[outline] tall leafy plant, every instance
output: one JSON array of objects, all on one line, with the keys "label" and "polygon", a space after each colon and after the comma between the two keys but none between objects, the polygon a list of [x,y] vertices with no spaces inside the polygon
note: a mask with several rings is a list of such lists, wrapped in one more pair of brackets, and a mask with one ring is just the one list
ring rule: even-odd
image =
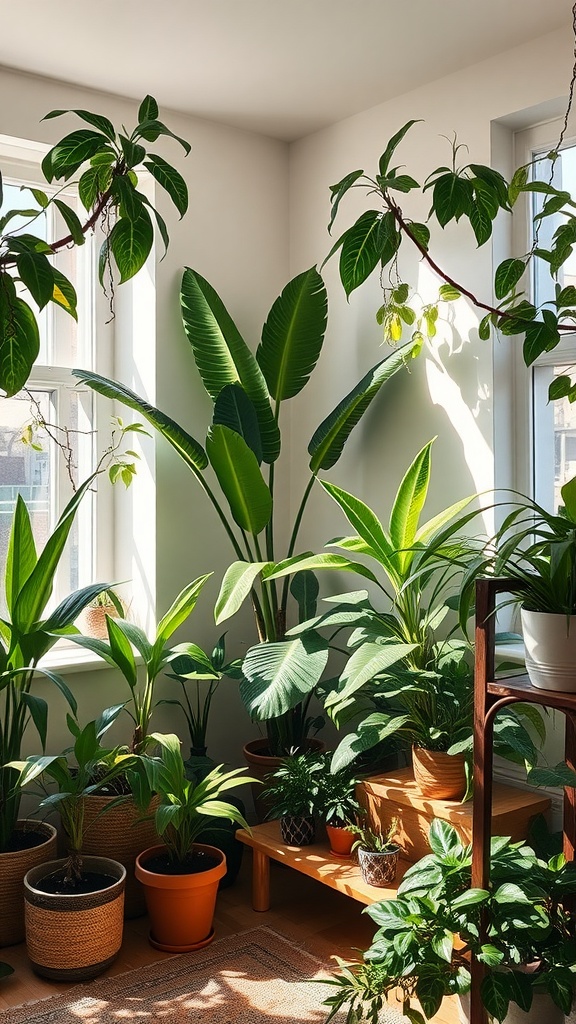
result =
[{"label": "tall leafy plant", "polygon": [[[99,255],[99,278],[103,286],[117,271],[120,283],[130,279],[142,268],[152,248],[156,230],[166,248],[169,240],[166,222],[138,185],[138,170],[143,166],[167,194],[182,217],[186,211],[188,203],[187,186],[180,173],[162,157],[150,151],[148,145],[164,135],[176,140],[188,154],[191,145],[175,135],[159,118],[158,104],[148,95],[139,106],[137,124],[129,135],[124,127],[118,131],[107,117],[84,110],[52,110],[44,119],[52,119],[71,112],[89,126],[74,130],[59,141],[46,155],[42,163],[43,174],[49,184],[62,182],[62,188],[50,195],[36,187],[30,188],[30,206],[26,209],[3,209],[2,175],[0,173],[0,387],[9,396],[16,394],[25,384],[39,351],[37,313],[21,293],[22,285],[40,312],[51,301],[77,320],[77,297],[72,283],[50,260],[63,248],[84,244],[86,234],[96,226],[103,228],[105,236]],[[49,243],[34,233],[34,225],[49,207],[56,207],[66,227],[66,235]],[[61,192],[77,173],[77,194],[88,216],[82,222],[73,207],[62,198]]]},{"label": "tall leafy plant", "polygon": [[[215,609],[217,623],[231,617],[249,597],[254,610],[259,644],[250,649],[243,663],[242,697],[250,713],[267,723],[269,745],[279,755],[302,743],[310,726],[309,702],[327,664],[328,644],[314,628],[299,636],[286,638],[289,597],[293,598],[301,620],[314,616],[318,587],[314,576],[299,565],[279,584],[274,577],[279,543],[273,512],[278,493],[277,473],[284,405],[303,391],[316,366],[324,340],[327,317],[327,296],[321,276],[314,267],[291,280],[274,303],[264,325],[256,355],[251,352],[218,294],[198,272],[187,268],[182,279],[181,300],[184,327],[201,380],[213,404],[213,416],[204,447],[165,413],[151,406],[121,384],[79,369],[74,375],[101,394],[127,404],[156,427],[181,456],[209,500],[236,556],[225,575]],[[283,555],[290,561],[294,557],[302,518],[317,473],[335,466],[350,434],[385,383],[405,365],[414,348],[406,344],[372,367],[317,428],[308,445],[309,475]],[[351,568],[348,557],[327,553],[319,558],[325,567]]]},{"label": "tall leafy plant", "polygon": [[0,621],[0,852],[6,850],[15,827],[20,803],[20,789],[17,783],[17,773],[5,765],[20,759],[23,736],[29,724],[35,728],[43,748],[46,742],[48,713],[48,701],[33,692],[34,678],[42,674],[60,690],[72,711],[76,712],[76,698],[59,675],[47,669],[39,669],[38,663],[60,637],[69,633],[77,616],[110,583],[96,583],[75,592],[67,597],[52,611],[46,614],[46,608],[51,596],[55,577],[79,504],[92,482],[90,477],[82,485],[66,507],[41,553],[37,554],[28,511],[22,497],[17,499],[9,541],[4,580],[8,616]]}]

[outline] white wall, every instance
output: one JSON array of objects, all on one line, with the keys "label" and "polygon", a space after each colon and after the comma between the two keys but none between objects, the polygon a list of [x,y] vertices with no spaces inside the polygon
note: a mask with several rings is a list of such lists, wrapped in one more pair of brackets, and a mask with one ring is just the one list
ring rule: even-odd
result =
[{"label": "white wall", "polygon": [[[179,319],[179,288],[182,269],[186,264],[199,270],[219,290],[249,342],[256,346],[264,316],[288,278],[287,146],[283,143],[161,109],[161,119],[193,146],[187,159],[178,145],[162,140],[153,147],[182,172],[190,189],[190,210],[181,223],[169,201],[160,196],[159,207],[169,227],[171,242],[167,257],[156,266],[155,324],[148,324],[148,336],[155,328],[157,344],[155,361],[141,359],[144,338],[135,338],[140,350],[137,365],[127,366],[125,357],[117,361],[117,373],[141,394],[143,382],[151,399],[204,443],[210,407],[193,366],[192,356]],[[142,468],[142,483],[154,470],[157,484],[155,506],[152,492],[117,492],[117,504],[130,509],[143,537],[147,534],[143,524],[156,517],[155,582],[158,615],[162,615],[183,585],[211,569],[215,575],[203,594],[190,625],[181,631],[179,639],[195,640],[209,649],[219,636],[211,614],[219,583],[230,554],[206,500],[178,458],[164,442],[159,440],[149,466]],[[42,122],[41,118],[53,108],[83,108],[109,116],[116,125],[135,123],[137,104],[123,99],[0,69],[0,133],[50,144],[80,124],[73,116]],[[217,699],[210,746],[214,756],[239,764],[241,744],[252,730],[232,682]],[[86,672],[68,678],[85,715],[128,696],[126,689],[110,671]],[[66,740],[59,713],[52,716],[51,749],[61,749]],[[254,642],[249,617],[231,628],[237,641]],[[160,717],[163,728],[176,726],[174,713]],[[48,692],[42,683],[38,692]]]}]

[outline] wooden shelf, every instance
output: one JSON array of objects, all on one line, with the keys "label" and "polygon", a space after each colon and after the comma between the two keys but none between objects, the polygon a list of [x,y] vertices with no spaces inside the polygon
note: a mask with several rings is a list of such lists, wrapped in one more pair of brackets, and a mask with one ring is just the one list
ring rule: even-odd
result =
[{"label": "wooden shelf", "polygon": [[499,698],[511,697],[515,700],[537,704],[541,706],[555,708],[564,711],[572,709],[576,712],[576,693],[551,690],[535,687],[530,681],[528,675],[523,674],[485,682],[487,695]]}]

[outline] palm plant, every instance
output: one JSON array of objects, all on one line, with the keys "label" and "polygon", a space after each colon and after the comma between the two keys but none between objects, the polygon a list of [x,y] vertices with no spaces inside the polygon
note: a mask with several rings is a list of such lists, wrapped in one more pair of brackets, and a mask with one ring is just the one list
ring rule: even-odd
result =
[{"label": "palm plant", "polygon": [[[154,696],[157,677],[167,666],[183,656],[191,657],[196,665],[201,665],[210,672],[212,667],[207,655],[194,643],[182,643],[170,648],[168,641],[174,632],[192,613],[200,593],[211,574],[207,574],[196,579],[182,590],[158,624],[154,641],[149,641],[144,632],[134,624],[123,619],[117,619],[107,616],[108,642],[94,638],[75,635],[71,637],[74,642],[98,655],[111,666],[119,669],[130,687],[132,710],[127,710],[134,722],[134,730],[130,748],[133,753],[141,753],[147,745],[150,721],[155,707]],[[145,678],[141,679],[133,647],[142,658]]]},{"label": "palm plant", "polygon": [[47,615],[45,610],[52,593],[55,574],[66,544],[80,501],[94,480],[89,477],[79,488],[63,512],[41,553],[37,554],[28,511],[21,497],[17,499],[9,540],[4,579],[8,615],[0,623],[0,852],[6,850],[17,820],[21,796],[16,774],[7,764],[20,758],[23,736],[29,724],[35,728],[44,748],[47,733],[48,705],[44,699],[32,692],[34,678],[42,674],[60,690],[72,711],[76,714],[76,699],[62,678],[54,672],[37,667],[39,662],[61,636],[69,634],[78,615],[110,583],[96,583],[72,593]]},{"label": "palm plant", "polygon": [[[327,295],[322,278],[314,267],[292,279],[270,309],[256,354],[252,353],[217,293],[197,271],[186,269],[182,280],[181,297],[183,323],[203,385],[213,403],[213,418],[204,447],[166,414],[148,404],[123,385],[86,371],[76,370],[75,375],[99,393],[135,409],[162,434],[183,459],[211,503],[236,557],[225,575],[214,613],[218,624],[234,614],[249,596],[254,612],[259,643],[244,658],[241,694],[251,716],[266,722],[270,753],[283,754],[302,744],[313,721],[308,714],[309,701],[320,680],[328,659],[328,643],[312,628],[302,636],[286,637],[289,597],[294,598],[300,620],[314,616],[318,586],[313,576],[296,566],[279,585],[273,577],[278,541],[274,512],[283,404],[301,393],[314,370],[323,345],[327,314]],[[402,346],[372,368],[313,433],[308,447],[310,473],[284,553],[289,561],[293,558],[306,505],[318,471],[330,469],[338,461],[348,437],[385,382],[402,368],[413,352],[413,345]],[[349,568],[349,558],[327,553],[319,557],[324,567]]]}]

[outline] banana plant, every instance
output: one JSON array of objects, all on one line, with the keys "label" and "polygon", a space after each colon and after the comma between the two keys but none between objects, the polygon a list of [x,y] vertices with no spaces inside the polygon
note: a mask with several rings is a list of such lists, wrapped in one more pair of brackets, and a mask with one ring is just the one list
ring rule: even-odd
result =
[{"label": "banana plant", "polygon": [[[244,659],[241,692],[249,712],[266,721],[271,751],[280,755],[301,744],[312,721],[308,713],[309,700],[326,667],[329,645],[315,629],[289,640],[286,636],[289,597],[293,597],[300,619],[314,616],[318,586],[312,574],[297,568],[279,585],[271,575],[278,558],[279,537],[273,520],[284,404],[301,393],[315,369],[323,344],[327,320],[327,298],[324,283],[315,266],[292,279],[274,303],[263,327],[260,344],[254,354],[241,335],[224,304],[209,282],[188,267],[182,278],[181,301],[183,322],[197,370],[213,405],[213,417],[204,446],[165,413],[147,403],[123,385],[82,369],[74,371],[76,377],[99,393],[135,409],[162,434],[183,459],[211,503],[236,558],[226,572],[214,610],[217,624],[232,616],[249,597],[254,611],[258,641]],[[309,474],[287,543],[282,545],[283,562],[293,558],[306,505],[318,471],[331,469],[338,461],[349,436],[384,384],[407,364],[414,350],[410,343],[395,350],[369,370],[316,429],[308,446]],[[328,553],[323,556],[326,567],[352,568],[348,558]]]},{"label": "banana plant", "polygon": [[[106,616],[108,643],[103,640],[77,635],[70,637],[76,644],[96,654],[112,667],[119,669],[130,689],[132,710],[127,709],[134,723],[134,730],[130,748],[132,753],[141,754],[149,743],[149,725],[155,707],[154,698],[156,679],[167,667],[178,659],[188,658],[207,672],[214,671],[211,662],[207,655],[195,643],[183,643],[170,647],[168,641],[175,631],[186,621],[193,611],[201,591],[212,574],[207,574],[198,578],[183,588],[157,626],[155,637],[151,642],[142,629],[125,619]],[[134,647],[141,657],[143,664],[143,672],[139,672]]]},{"label": "banana plant", "polygon": [[[294,639],[311,629],[334,629],[330,642],[344,629],[352,629],[347,643],[352,652],[342,673],[326,697],[325,708],[339,727],[361,718],[358,726],[341,741],[333,760],[333,771],[342,769],[357,756],[396,733],[428,749],[472,753],[472,651],[455,616],[450,621],[450,612],[457,608],[460,585],[469,566],[476,560],[483,543],[462,532],[478,514],[478,509],[466,512],[473,496],[458,501],[422,524],[421,518],[430,485],[432,440],[421,449],[405,473],[393,502],[387,529],[382,525],[375,512],[359,499],[330,482],[321,481],[323,487],[343,511],[355,534],[334,539],[329,546],[367,558],[375,570],[369,575],[387,603],[386,611],[376,609],[365,590],[330,599],[331,609],[289,631]],[[533,708],[518,705],[520,712],[500,714],[495,730],[498,752],[520,763],[536,764],[537,748],[519,719],[526,718],[543,740],[543,722]],[[326,567],[325,555],[304,557],[286,566],[276,566],[271,575],[276,579],[297,570],[315,571]],[[366,566],[349,564],[350,571],[366,577]]]},{"label": "banana plant", "polygon": [[8,615],[0,620],[0,852],[6,850],[15,827],[20,803],[20,790],[16,784],[16,773],[5,765],[20,758],[23,736],[29,724],[34,727],[44,748],[47,733],[48,705],[45,699],[32,692],[34,678],[42,675],[59,689],[72,711],[76,714],[76,699],[58,673],[38,667],[38,663],[60,637],[69,634],[78,615],[101,591],[109,587],[111,583],[95,583],[70,594],[51,613],[44,612],[52,594],[54,578],[80,502],[94,481],[91,476],[79,488],[63,512],[41,553],[37,554],[27,507],[21,496],[17,500],[9,539],[4,580]]},{"label": "banana plant", "polygon": [[[29,209],[4,210],[2,177],[0,173],[0,387],[9,396],[16,394],[25,384],[39,351],[40,342],[36,312],[22,296],[20,286],[24,286],[39,312],[51,301],[77,320],[77,297],[72,283],[51,261],[54,255],[65,248],[84,244],[86,235],[98,224],[106,234],[99,254],[99,278],[102,285],[111,278],[113,267],[118,272],[120,284],[127,281],[141,269],[152,249],[156,229],[167,249],[169,238],[166,223],[144,193],[138,189],[138,168],[143,166],[166,193],[182,218],[188,207],[187,186],[180,173],[163,158],[148,151],[148,143],[153,143],[161,136],[171,137],[189,153],[191,145],[175,135],[159,119],[158,105],[153,97],[147,95],[139,107],[137,124],[129,135],[124,127],[118,132],[108,117],[85,110],[52,110],[44,119],[50,119],[72,113],[90,127],[77,129],[64,137],[47,153],[42,163],[43,174],[48,184],[63,183],[57,192],[49,194],[34,186],[29,189],[31,196]],[[33,233],[35,222],[42,218],[49,207],[56,208],[65,225],[65,235],[49,243]],[[62,190],[77,172],[79,176],[76,186],[80,202],[87,213],[83,222],[73,207],[62,198]]]}]

